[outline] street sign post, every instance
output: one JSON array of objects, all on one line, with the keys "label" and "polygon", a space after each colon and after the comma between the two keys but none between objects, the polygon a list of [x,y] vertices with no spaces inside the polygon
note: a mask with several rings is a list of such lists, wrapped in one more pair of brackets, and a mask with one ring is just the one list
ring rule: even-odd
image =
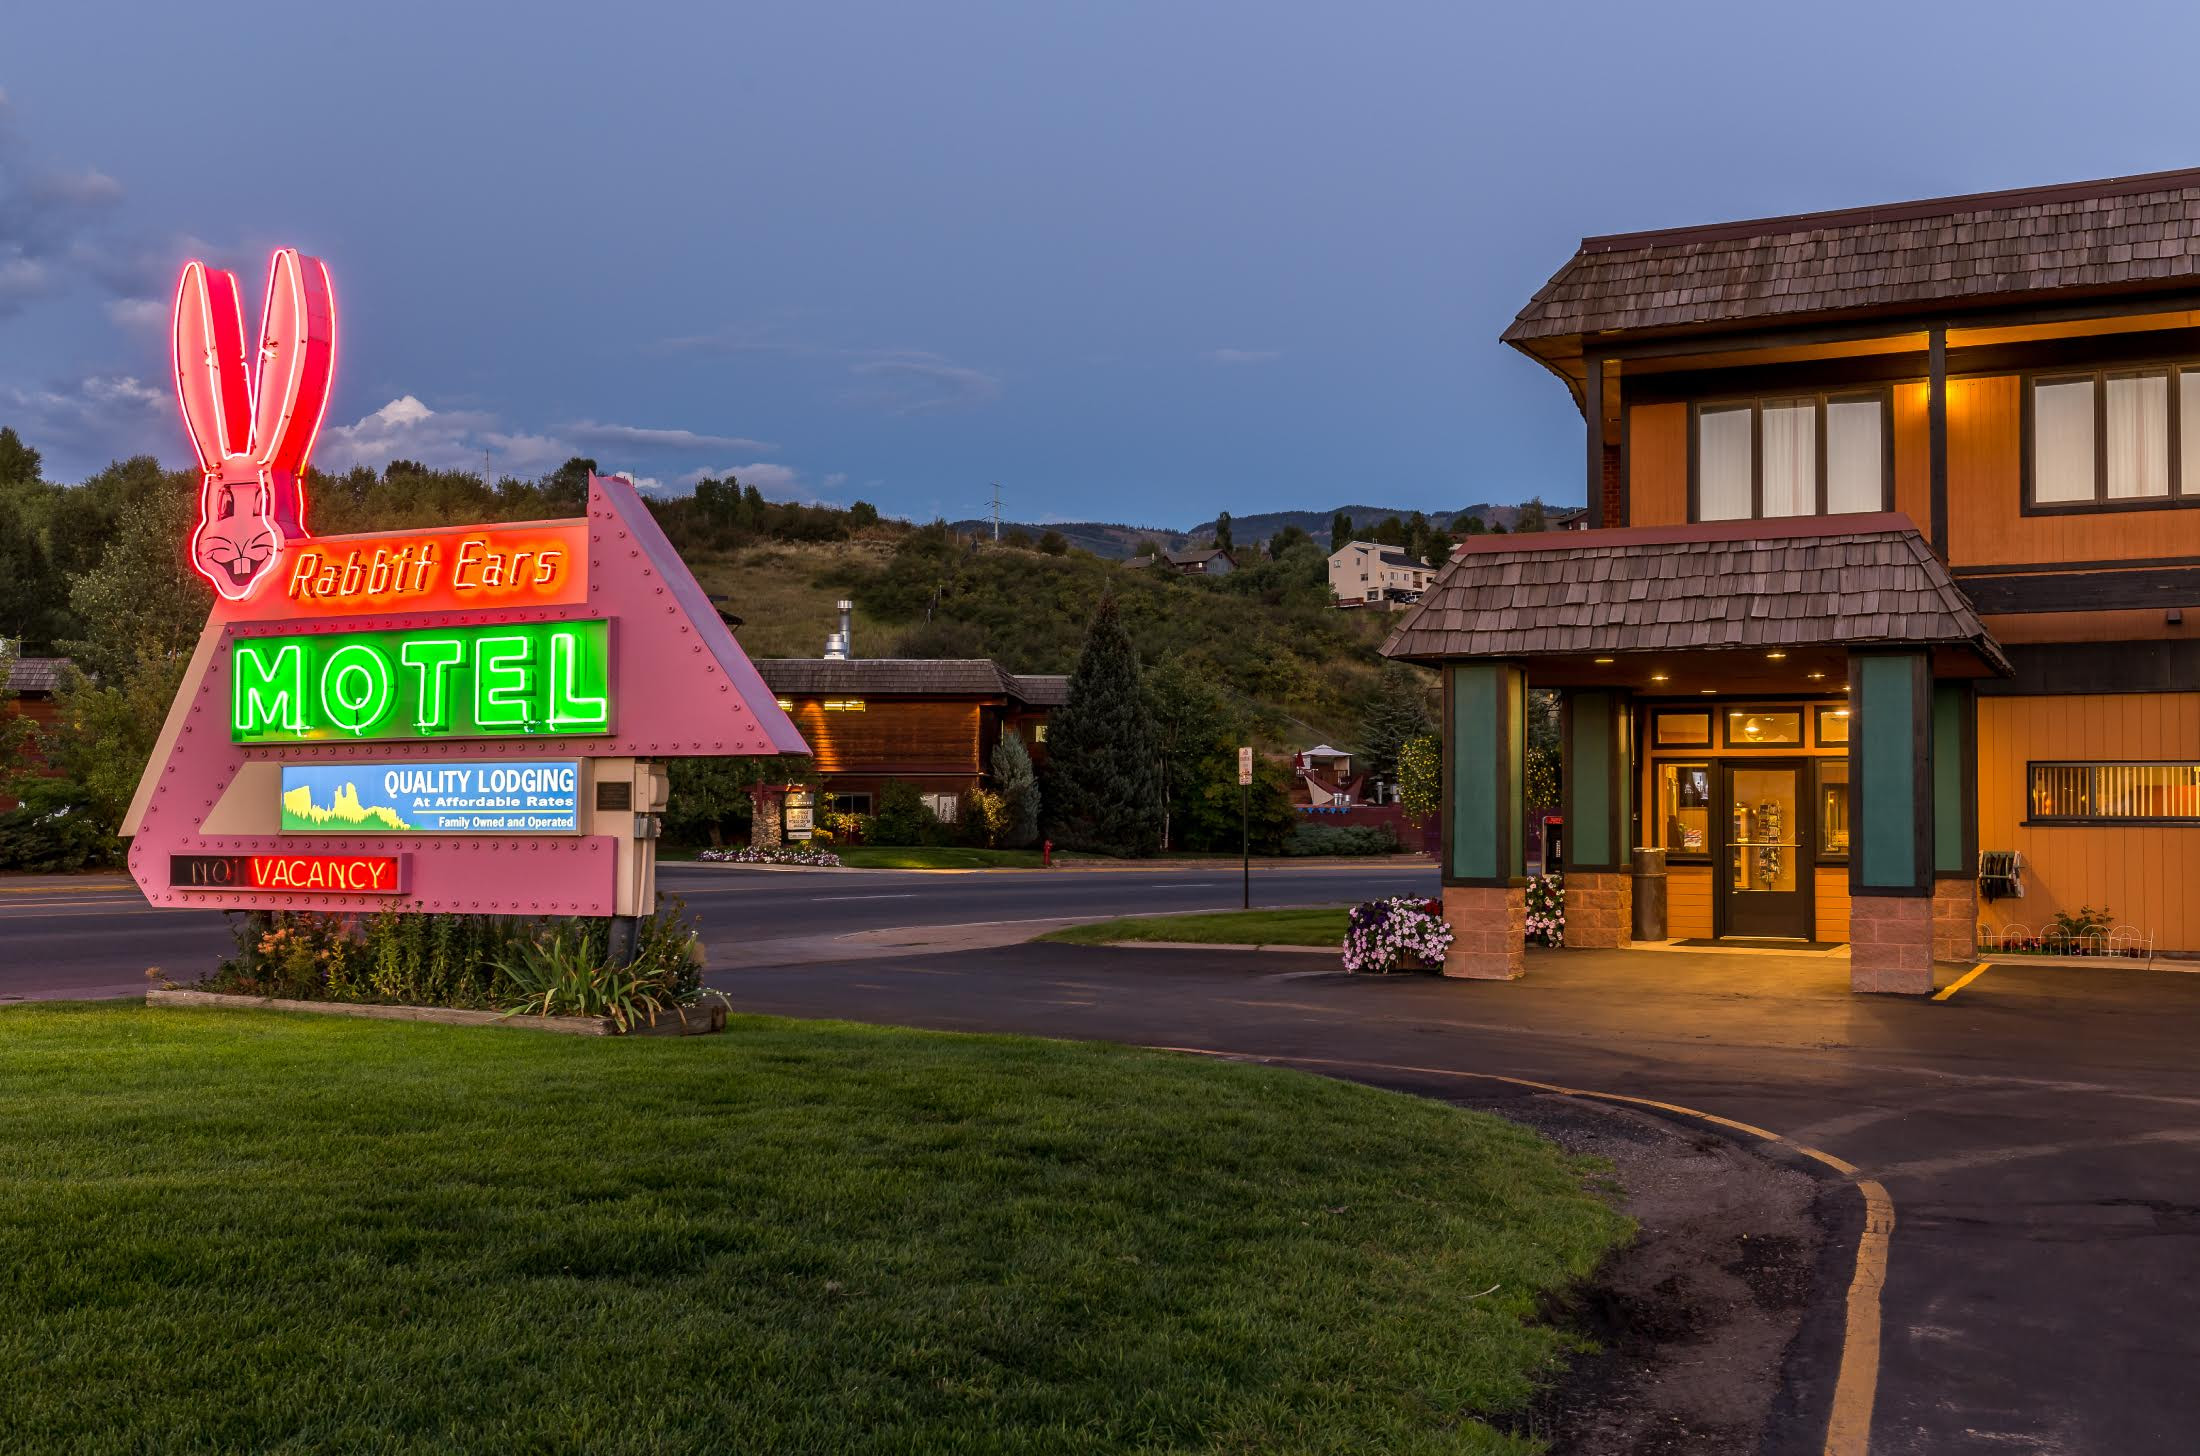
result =
[{"label": "street sign post", "polygon": [[1241,854],[1243,885],[1242,908],[1250,910],[1249,809],[1250,786],[1253,780],[1253,750],[1249,745],[1239,748],[1239,784],[1241,788]]}]

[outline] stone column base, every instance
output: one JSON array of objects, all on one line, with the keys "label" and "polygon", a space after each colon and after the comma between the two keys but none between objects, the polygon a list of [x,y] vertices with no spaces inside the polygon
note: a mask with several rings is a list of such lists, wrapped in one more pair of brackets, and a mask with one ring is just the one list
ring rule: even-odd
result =
[{"label": "stone column base", "polygon": [[752,808],[752,821],[750,847],[758,849],[780,848],[783,841],[781,815],[781,807],[785,792],[777,786],[759,785],[751,788]]},{"label": "stone column base", "polygon": [[1633,911],[1633,878],[1631,873],[1568,870],[1564,877],[1564,946],[1576,949],[1618,948],[1630,943]]},{"label": "stone column base", "polygon": [[1932,903],[1932,956],[1937,961],[1970,963],[1977,958],[1977,931],[1979,910],[1978,887],[1976,878],[1936,878]]},{"label": "stone column base", "polygon": [[1447,977],[1514,980],[1524,974],[1525,888],[1446,886],[1442,892],[1444,916],[1455,936],[1441,973]]},{"label": "stone column base", "polygon": [[1924,896],[1858,895],[1851,900],[1851,991],[1921,995],[1933,992],[1934,901]]}]

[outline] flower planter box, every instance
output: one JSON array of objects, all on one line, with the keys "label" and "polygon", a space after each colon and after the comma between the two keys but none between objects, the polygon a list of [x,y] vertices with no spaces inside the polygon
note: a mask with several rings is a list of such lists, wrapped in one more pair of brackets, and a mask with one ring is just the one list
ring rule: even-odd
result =
[{"label": "flower planter box", "polygon": [[507,1015],[493,1011],[402,1005],[299,1000],[206,992],[184,989],[152,989],[146,994],[147,1005],[247,1009],[264,1009],[443,1024],[504,1027],[589,1036],[633,1035],[644,1036],[683,1036],[722,1032],[727,1015],[724,1002],[712,1001],[660,1012],[654,1024],[644,1020],[626,1034],[610,1018]]}]

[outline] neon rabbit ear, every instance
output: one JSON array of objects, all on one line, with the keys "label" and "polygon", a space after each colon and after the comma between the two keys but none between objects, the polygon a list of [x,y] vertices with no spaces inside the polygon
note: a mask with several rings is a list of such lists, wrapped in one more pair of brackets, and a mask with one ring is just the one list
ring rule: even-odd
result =
[{"label": "neon rabbit ear", "polygon": [[320,259],[301,256],[297,249],[279,249],[271,259],[258,349],[256,397],[252,414],[250,449],[254,464],[276,476],[302,474],[325,416],[331,390],[334,352],[334,306],[328,271]]},{"label": "neon rabbit ear", "polygon": [[214,471],[225,458],[246,454],[251,437],[253,407],[252,388],[246,368],[241,299],[235,275],[194,260],[187,263],[180,278],[173,312],[174,368],[186,426],[203,470]]}]

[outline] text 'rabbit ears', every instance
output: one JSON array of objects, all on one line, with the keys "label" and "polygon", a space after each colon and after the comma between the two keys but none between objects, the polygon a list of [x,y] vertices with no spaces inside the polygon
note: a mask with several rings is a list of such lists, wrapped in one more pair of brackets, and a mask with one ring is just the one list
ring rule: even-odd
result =
[{"label": "text 'rabbit ears'", "polygon": [[324,263],[283,248],[271,258],[261,330],[248,359],[240,290],[234,274],[193,261],[186,265],[178,284],[173,321],[174,361],[179,401],[202,469],[214,473],[226,461],[280,473],[303,471],[327,409],[333,376],[335,318],[332,291]]}]

